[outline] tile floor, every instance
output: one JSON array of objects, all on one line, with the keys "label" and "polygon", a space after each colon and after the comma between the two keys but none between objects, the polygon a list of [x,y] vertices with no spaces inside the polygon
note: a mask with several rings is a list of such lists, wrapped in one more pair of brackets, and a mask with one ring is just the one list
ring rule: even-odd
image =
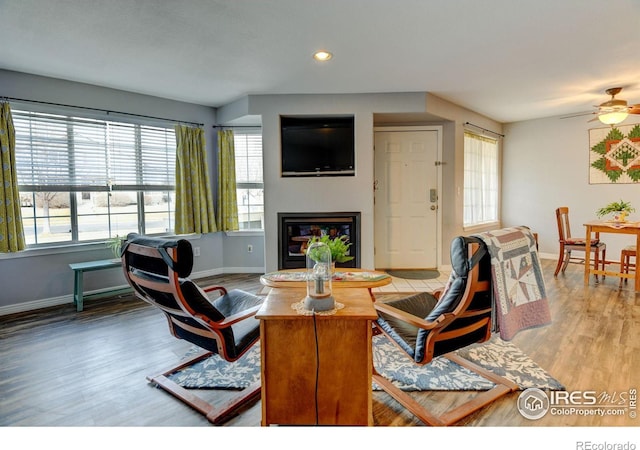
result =
[{"label": "tile floor", "polygon": [[449,277],[449,272],[443,272],[441,269],[439,277],[435,279],[419,280],[405,279],[394,277],[392,277],[392,283],[382,287],[372,289],[373,293],[415,292],[431,292],[437,289],[444,287]]}]

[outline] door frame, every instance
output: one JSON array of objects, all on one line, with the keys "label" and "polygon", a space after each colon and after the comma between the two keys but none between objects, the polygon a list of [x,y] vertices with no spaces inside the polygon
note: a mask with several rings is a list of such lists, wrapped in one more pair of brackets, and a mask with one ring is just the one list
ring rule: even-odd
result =
[{"label": "door frame", "polygon": [[[439,125],[426,125],[422,126],[374,126],[373,131],[373,142],[375,146],[375,132],[400,132],[423,131],[437,131],[437,158],[436,162],[437,184],[438,193],[436,223],[436,263],[437,269],[441,269],[442,265],[442,217],[443,213],[442,208],[442,165],[444,164],[442,160],[443,148],[443,126]],[[374,171],[373,175],[374,183],[376,178],[375,155],[375,147],[373,157],[374,161]],[[374,217],[374,243],[375,241],[375,215]],[[375,185],[373,189],[374,203],[375,201]]]}]

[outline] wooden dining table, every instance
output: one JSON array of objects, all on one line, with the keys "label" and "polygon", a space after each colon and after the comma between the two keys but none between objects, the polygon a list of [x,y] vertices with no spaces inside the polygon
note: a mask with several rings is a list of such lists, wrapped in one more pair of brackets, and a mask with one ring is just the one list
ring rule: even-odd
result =
[{"label": "wooden dining table", "polygon": [[636,292],[640,292],[640,275],[637,269],[632,273],[624,273],[620,271],[599,270],[590,264],[591,254],[591,238],[599,239],[600,233],[623,234],[636,235],[636,255],[640,255],[640,222],[623,222],[601,221],[592,221],[584,224],[586,231],[585,266],[584,277],[584,284],[588,286],[590,274],[599,275],[614,276],[624,278],[631,278],[635,280],[634,289]]}]

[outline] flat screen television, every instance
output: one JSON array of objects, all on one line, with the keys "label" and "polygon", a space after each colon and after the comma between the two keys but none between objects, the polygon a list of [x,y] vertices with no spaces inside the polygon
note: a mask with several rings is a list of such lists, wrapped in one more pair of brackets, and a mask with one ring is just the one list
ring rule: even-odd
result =
[{"label": "flat screen television", "polygon": [[287,177],[316,176],[351,176],[355,174],[354,116],[334,116],[315,117],[307,116],[281,116],[282,176]]}]

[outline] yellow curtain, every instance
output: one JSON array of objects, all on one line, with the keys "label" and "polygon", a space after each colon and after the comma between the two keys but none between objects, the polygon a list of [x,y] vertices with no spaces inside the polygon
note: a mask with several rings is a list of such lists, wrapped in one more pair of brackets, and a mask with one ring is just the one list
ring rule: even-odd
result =
[{"label": "yellow curtain", "polygon": [[233,131],[230,130],[218,131],[218,198],[217,221],[221,231],[231,231],[239,229],[236,187],[235,157],[234,138]]},{"label": "yellow curtain", "polygon": [[204,130],[200,128],[194,128],[181,125],[175,126],[177,146],[176,163],[176,217],[175,230],[176,234],[197,233],[208,233],[217,231],[214,213],[214,207],[206,155]]},{"label": "yellow curtain", "polygon": [[9,103],[2,103],[0,110],[0,206],[0,253],[16,252],[26,248],[21,213],[21,205],[19,196],[15,162],[15,132]]}]

